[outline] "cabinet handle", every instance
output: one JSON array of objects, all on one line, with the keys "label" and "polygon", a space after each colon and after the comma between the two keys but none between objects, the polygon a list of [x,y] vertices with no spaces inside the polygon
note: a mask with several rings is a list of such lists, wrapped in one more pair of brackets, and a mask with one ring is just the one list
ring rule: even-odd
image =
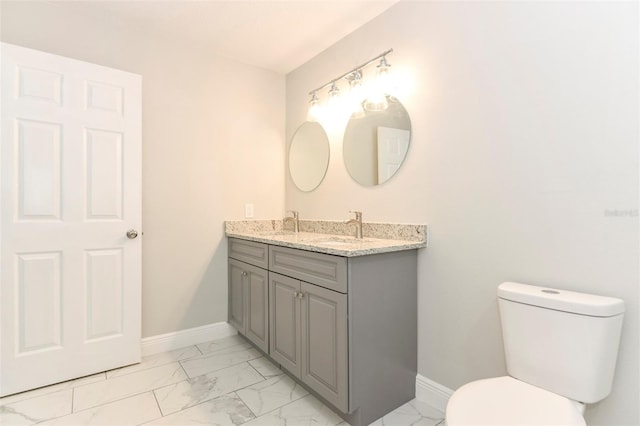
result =
[{"label": "cabinet handle", "polygon": [[298,297],[299,299],[303,299],[304,298],[304,294],[305,293],[302,292],[298,293]]},{"label": "cabinet handle", "polygon": [[248,275],[246,271],[242,271],[242,275],[241,273],[242,276],[247,276]]}]

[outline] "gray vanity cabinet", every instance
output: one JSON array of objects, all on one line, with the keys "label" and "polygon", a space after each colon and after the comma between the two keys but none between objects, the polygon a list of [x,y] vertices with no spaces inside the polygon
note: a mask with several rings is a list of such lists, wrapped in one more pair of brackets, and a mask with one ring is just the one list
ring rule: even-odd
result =
[{"label": "gray vanity cabinet", "polygon": [[[269,320],[268,301],[269,297],[268,270],[230,257],[228,261],[229,298],[228,309],[228,322],[242,334],[250,340],[259,348],[265,352],[269,351]],[[230,256],[234,255],[254,263],[261,263],[250,256],[246,256],[247,252],[251,254],[264,252],[266,261],[267,245],[249,242],[236,242],[230,245]]]},{"label": "gray vanity cabinet", "polygon": [[269,276],[270,294],[270,327],[271,339],[270,356],[337,408],[344,412],[348,412],[347,335],[347,295],[276,273],[270,272]]},{"label": "gray vanity cabinet", "polygon": [[417,250],[410,250],[346,257],[232,238],[229,242],[229,322],[307,387],[337,409],[345,420],[355,426],[367,425],[415,397],[417,360]]}]

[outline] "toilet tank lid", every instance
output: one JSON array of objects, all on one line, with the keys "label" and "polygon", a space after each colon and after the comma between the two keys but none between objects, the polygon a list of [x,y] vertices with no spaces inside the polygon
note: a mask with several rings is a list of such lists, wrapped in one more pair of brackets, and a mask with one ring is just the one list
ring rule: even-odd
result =
[{"label": "toilet tank lid", "polygon": [[556,289],[536,286],[513,282],[504,282],[498,286],[498,297],[502,299],[546,308],[561,311],[578,314],[601,317],[608,317],[622,314],[625,310],[624,301],[620,299]]}]

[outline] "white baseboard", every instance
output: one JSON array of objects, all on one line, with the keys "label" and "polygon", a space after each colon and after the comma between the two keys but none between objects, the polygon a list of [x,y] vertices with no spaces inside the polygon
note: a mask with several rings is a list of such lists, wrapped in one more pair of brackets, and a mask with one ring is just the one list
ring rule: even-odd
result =
[{"label": "white baseboard", "polygon": [[146,356],[181,348],[187,346],[203,343],[208,341],[233,335],[238,332],[226,322],[220,322],[207,325],[154,336],[146,337],[141,340],[141,346],[142,356]]},{"label": "white baseboard", "polygon": [[454,392],[454,391],[419,374],[416,377],[416,399],[426,403],[435,408],[443,412],[445,412],[448,400]]}]

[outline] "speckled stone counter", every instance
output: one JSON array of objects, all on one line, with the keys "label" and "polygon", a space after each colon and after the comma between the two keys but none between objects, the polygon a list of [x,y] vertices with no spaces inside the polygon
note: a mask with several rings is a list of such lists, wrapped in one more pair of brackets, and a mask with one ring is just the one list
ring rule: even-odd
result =
[{"label": "speckled stone counter", "polygon": [[225,221],[225,234],[230,237],[322,253],[351,257],[422,248],[427,246],[427,225],[405,224],[371,223],[363,222],[363,239],[357,239],[353,236],[354,232],[354,227],[343,222],[327,221],[299,220],[300,232],[294,234],[291,222],[284,225],[282,220],[255,220],[251,221]]}]

